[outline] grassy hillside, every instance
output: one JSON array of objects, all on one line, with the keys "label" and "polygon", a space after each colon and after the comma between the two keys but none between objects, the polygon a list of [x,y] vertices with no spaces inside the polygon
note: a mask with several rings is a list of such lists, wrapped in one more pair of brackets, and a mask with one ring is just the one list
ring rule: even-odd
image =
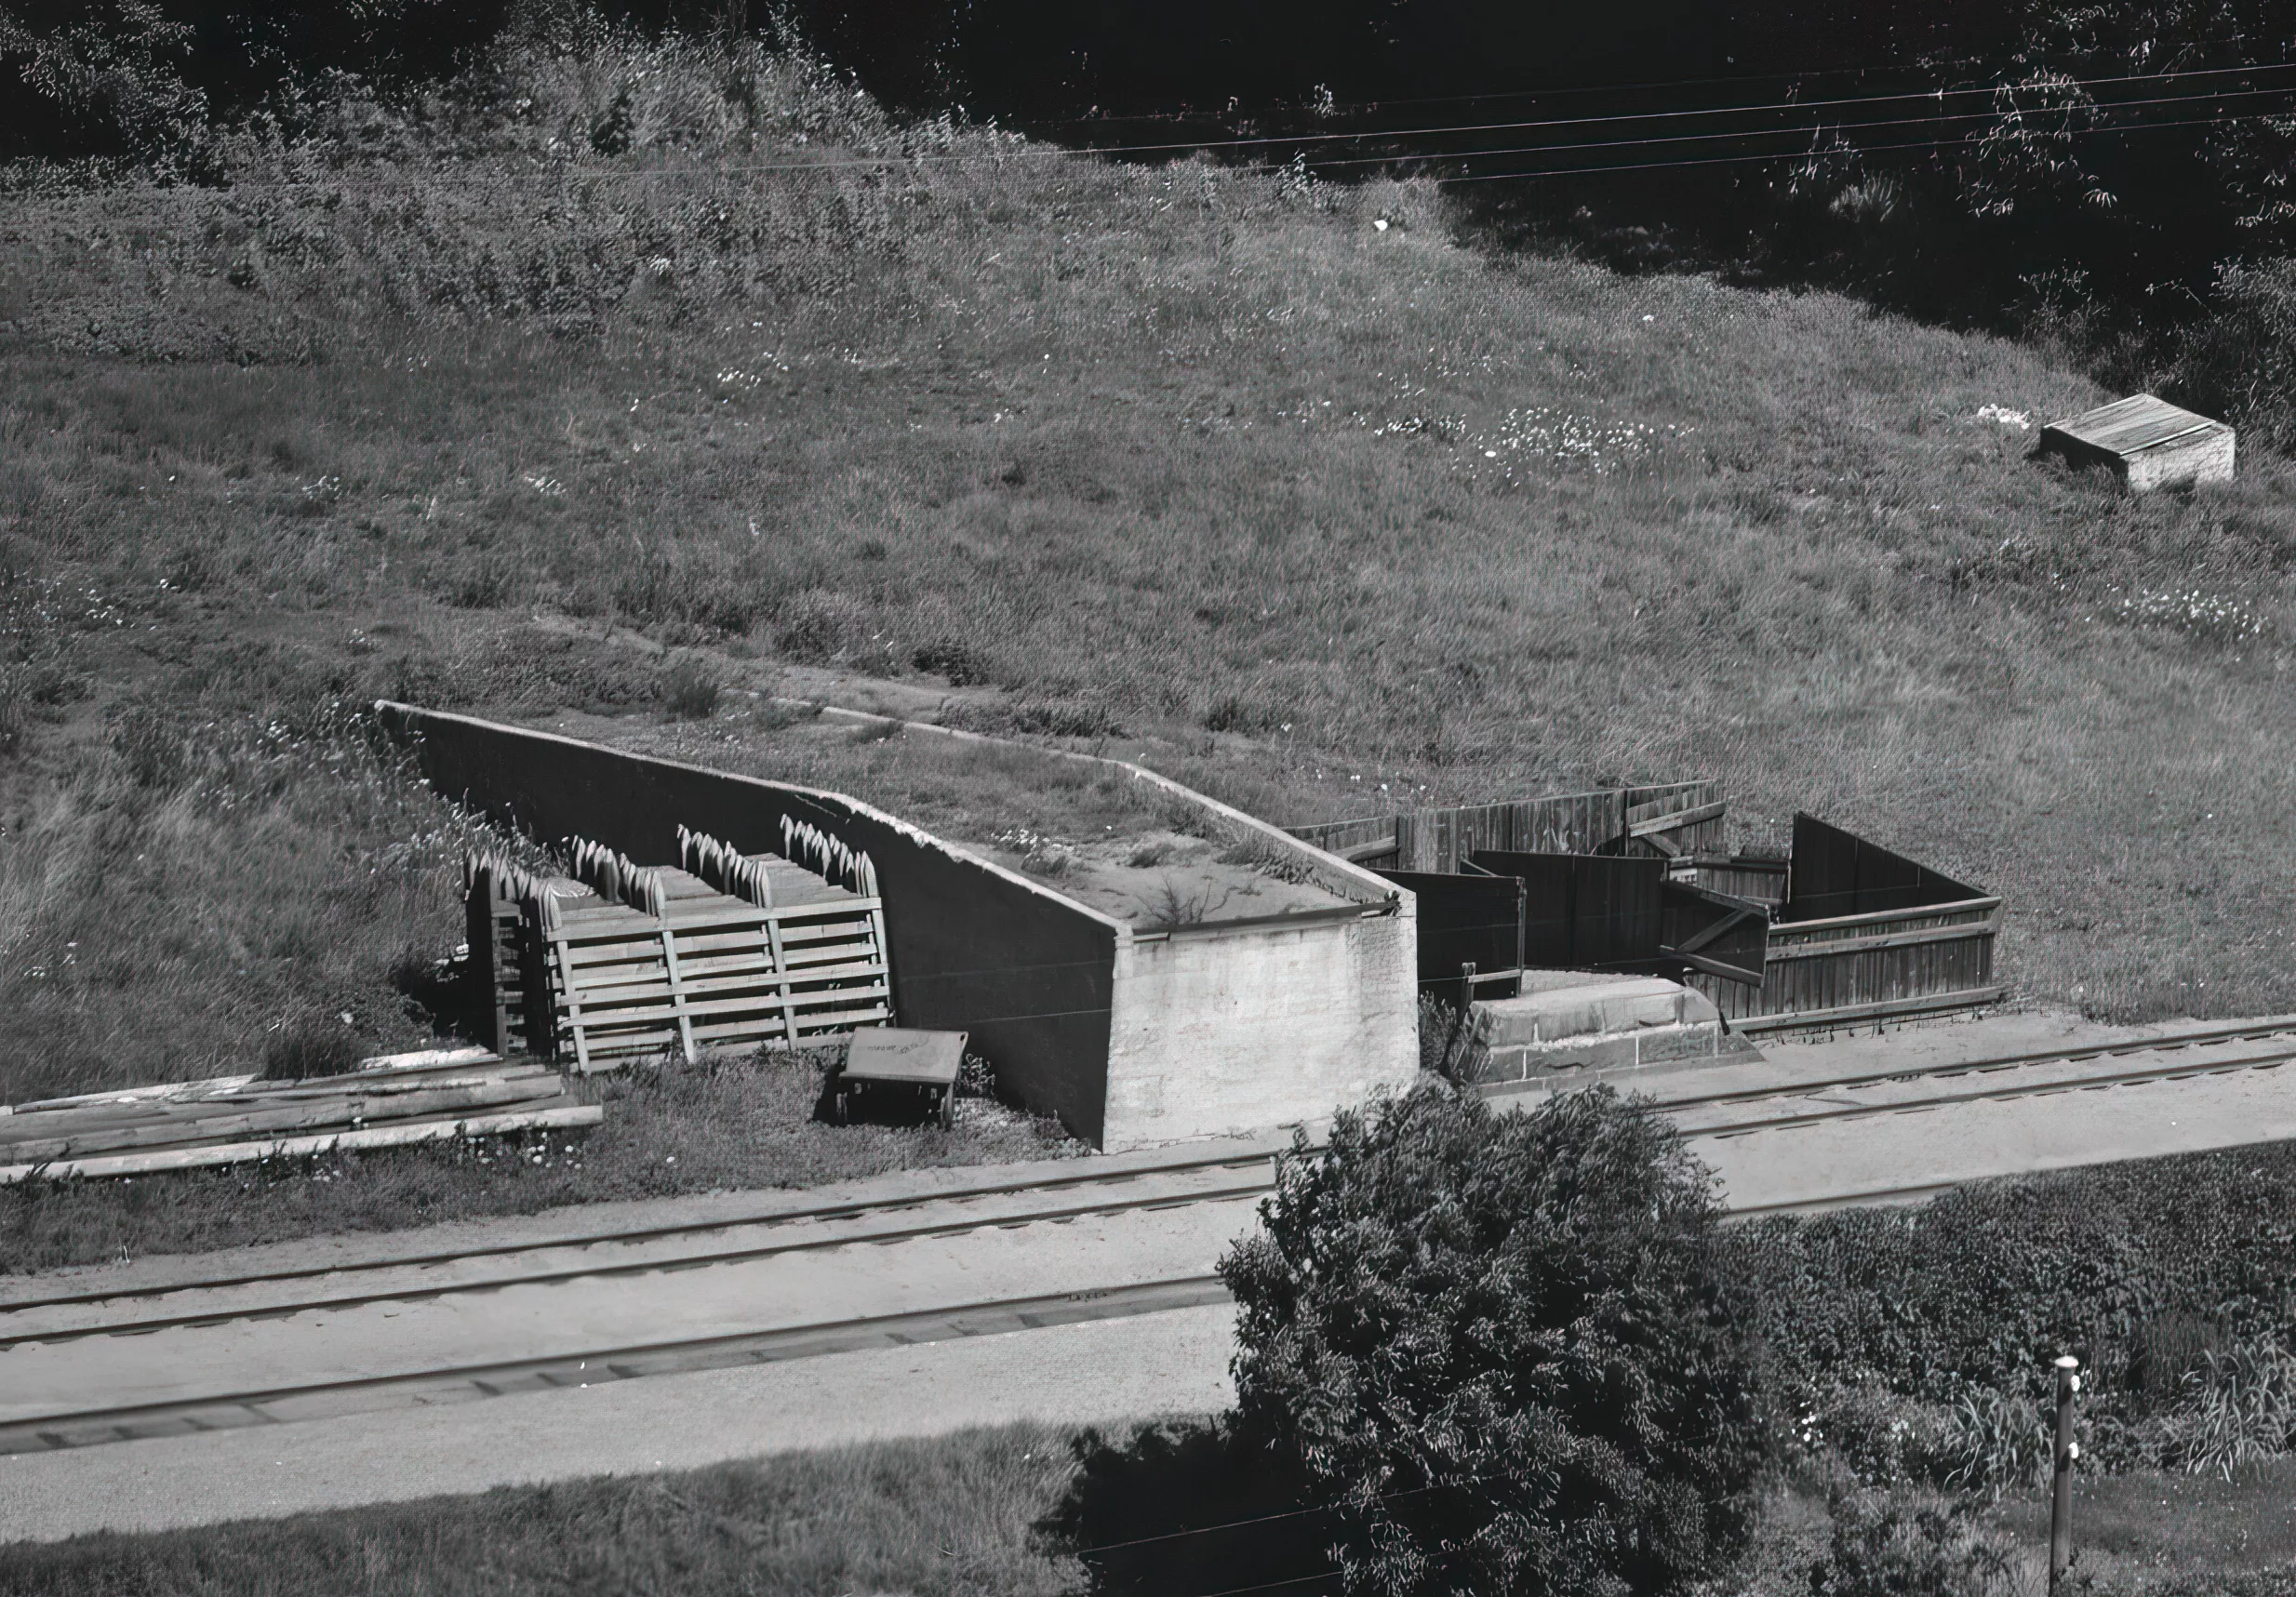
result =
[{"label": "grassy hillside", "polygon": [[236,189],[23,193],[0,221],[0,537],[7,543],[0,914],[0,1094],[220,1067],[297,1004],[339,1008],[379,1041],[420,1030],[390,984],[455,940],[454,818],[367,749],[345,708],[378,691],[517,714],[567,706],[657,715],[671,652],[758,686],[783,662],[968,684],[968,724],[1038,735],[1116,738],[1287,822],[1626,779],[1720,776],[1753,836],[1805,807],[2009,897],[2006,971],[2029,994],[2118,1018],[2296,1009],[2296,885],[2284,840],[2296,803],[2296,470],[2252,453],[2232,490],[2136,500],[2025,459],[2033,433],[1980,414],[1995,406],[2040,422],[2107,397],[2026,349],[1871,314],[1857,304],[1482,253],[1454,242],[1434,187],[1084,161],[978,128],[897,127],[818,64],[762,53],[607,43],[580,57],[518,50],[411,110],[343,102],[295,144],[243,142]]}]

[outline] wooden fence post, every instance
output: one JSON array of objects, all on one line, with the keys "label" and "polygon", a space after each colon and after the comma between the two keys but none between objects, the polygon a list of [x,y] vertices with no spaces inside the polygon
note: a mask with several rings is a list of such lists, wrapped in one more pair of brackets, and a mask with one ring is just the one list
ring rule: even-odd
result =
[{"label": "wooden fence post", "polygon": [[2049,1588],[2053,1596],[2060,1591],[2069,1572],[2072,1556],[2070,1514],[2071,1507],[2071,1472],[2079,1451],[2074,1434],[2076,1395],[2079,1390],[2078,1359],[2069,1355],[2055,1360],[2055,1412]]}]

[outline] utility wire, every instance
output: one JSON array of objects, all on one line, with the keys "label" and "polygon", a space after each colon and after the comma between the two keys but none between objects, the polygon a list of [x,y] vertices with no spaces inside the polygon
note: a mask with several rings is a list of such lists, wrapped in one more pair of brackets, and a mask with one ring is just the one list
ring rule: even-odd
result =
[{"label": "utility wire", "polygon": [[1266,1591],[1315,1582],[1328,1581],[1340,1577],[1341,1571],[1335,1568],[1319,1573],[1246,1587],[1225,1589],[1217,1592],[1203,1594],[1203,1597],[1244,1597],[1248,1593]]},{"label": "utility wire", "polygon": [[[1818,68],[1773,73],[1745,73],[1689,78],[1489,91],[1468,95],[1417,97],[1350,101],[1336,108],[1337,114],[1355,113],[1387,108],[1643,92],[1735,84],[1757,84],[1787,79],[1798,81],[1900,73],[1932,73],[1952,66],[2019,64],[1997,55],[1971,54],[1929,58],[1900,66]],[[1100,123],[1174,122],[1233,116],[1247,117],[1306,110],[1305,104],[1264,102],[1234,110],[1158,112],[1048,119],[1056,125],[1082,128]],[[2235,34],[2183,41],[2185,48],[2246,44],[2249,36]],[[1909,91],[1928,95],[1935,90]]]},{"label": "utility wire", "polygon": [[[1564,153],[1620,148],[1644,148],[1683,143],[1862,131],[1866,129],[1982,121],[1995,114],[1991,111],[1950,114],[1685,134],[1625,140],[1584,141],[1430,153],[1422,155],[1360,157],[1312,163],[1317,169],[1382,164],[1398,159],[1460,160],[1500,155]],[[2296,82],[2280,87],[2236,91],[2209,97],[2213,101],[2247,96],[2296,93]],[[2121,102],[2113,109],[2190,103],[2188,97],[2161,97]],[[2049,107],[2032,114],[2042,115],[2088,110],[2082,107]],[[2137,122],[2129,129],[2166,126],[2183,126],[2186,123]],[[2065,129],[2066,133],[2116,130],[2103,127],[2089,129]],[[2229,117],[2209,117],[2199,121],[2224,121]]]},{"label": "utility wire", "polygon": [[[1807,100],[1791,100],[1746,105],[1441,126],[1330,134],[1311,133],[1232,140],[1110,146],[1080,145],[1079,153],[1104,154],[1314,143],[1388,138],[1408,138],[1472,132],[1506,131],[1742,114],[1774,111],[1802,111],[1982,94],[1991,95],[2026,86],[2007,84]],[[2103,86],[2290,70],[2296,62],[2283,61],[2253,66],[2131,74],[2082,80],[2069,79],[2049,87],[2087,89]]]},{"label": "utility wire", "polygon": [[[1902,151],[1937,149],[1936,140],[1914,140],[1898,143],[1848,148],[1842,151],[1809,151],[1763,154],[1703,157],[1631,164],[1612,164],[1483,174],[1468,174],[1433,179],[1434,182],[1446,185],[1521,179],[1698,167],[1735,164],[1755,164],[1818,159],[1834,154],[1858,156]],[[2221,126],[2226,123],[2272,120],[2272,113],[2254,113],[2142,123],[2121,127],[2099,127],[2068,130],[2064,137],[2076,138],[2128,134],[2186,126]],[[1263,170],[1275,171],[1283,169],[1270,166]]]},{"label": "utility wire", "polygon": [[[1316,162],[1312,169],[1460,162],[1488,156],[1517,154],[1567,154],[1586,150],[1647,148],[1676,143],[1857,131],[1864,127],[1967,120],[1966,115],[1841,123],[1595,142],[1571,142],[1448,152],[1402,153]],[[1724,165],[1761,164],[1941,149],[1947,141],[1930,139],[1848,147],[1601,164],[1435,177],[1430,180],[1445,185],[1518,179],[1693,168]],[[894,166],[899,157],[737,167],[715,166],[657,169],[633,173],[528,174],[562,181],[595,176],[674,177],[702,180],[738,171],[803,171]],[[2296,108],[2064,129],[2055,137],[2076,139],[2180,128],[2286,121],[2296,115]],[[223,196],[238,192],[312,187],[325,180],[308,179],[241,183],[220,190],[167,190]],[[1263,161],[1228,166],[1227,171],[1249,175],[1270,175],[1285,171],[1288,164]],[[2249,90],[2208,97],[2214,101],[2244,94],[2296,92],[2296,84],[2283,90]],[[2141,104],[2185,103],[2184,97],[2168,97]],[[148,191],[133,197],[151,198],[159,191]]]},{"label": "utility wire", "polygon": [[[1001,153],[1000,159],[1128,155],[1274,146],[1289,147],[1485,132],[1498,132],[1834,109],[1928,100],[1942,103],[1950,97],[2013,92],[2024,85],[1996,85],[1978,87],[1644,113],[1620,113],[1579,117],[1430,126],[1411,128],[1107,146],[1034,144]],[[574,168],[502,175],[508,181],[645,180],[698,173],[712,176],[870,168],[979,159],[973,153],[944,152],[714,165],[701,167]],[[2058,90],[2296,70],[2296,60],[2245,67],[2131,74],[2116,77],[2064,81],[2046,87]],[[2104,113],[2119,105],[2173,103],[2275,92],[2271,87],[2212,91],[2207,96],[2164,96],[2139,101],[2100,101],[2093,109]],[[308,186],[329,179],[248,180],[229,185],[237,192]],[[1800,128],[1722,130],[1694,138],[1755,137],[1777,131],[1807,131]],[[1990,111],[1894,120],[1928,122],[1984,117]],[[1614,141],[1621,145],[1680,141],[1678,137]],[[1368,162],[1320,161],[1317,165],[1379,164],[1395,157],[1382,156]],[[1839,126],[1894,125],[1889,118],[1869,124],[1844,122]]]},{"label": "utility wire", "polygon": [[[1079,1549],[1066,1550],[1068,1556],[1080,1557],[1318,1514],[1355,1506],[1346,1499],[1334,1499],[1323,1503],[1247,1519],[1195,1527]],[[1453,1482],[1433,1482],[1418,1487],[1377,1495],[1371,1501],[1385,1503],[1438,1491],[1470,1488],[1495,1481],[1513,1480],[1507,1476],[1477,1476]]]}]

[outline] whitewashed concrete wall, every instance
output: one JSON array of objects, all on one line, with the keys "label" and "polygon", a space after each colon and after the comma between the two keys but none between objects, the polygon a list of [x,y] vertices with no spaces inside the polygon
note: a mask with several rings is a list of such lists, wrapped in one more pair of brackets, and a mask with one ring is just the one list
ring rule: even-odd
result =
[{"label": "whitewashed concrete wall", "polygon": [[1380,1086],[1408,1086],[1418,1070],[1416,902],[1406,893],[1392,912],[1294,927],[1191,928],[1173,935],[1120,935],[1115,954],[1103,1148],[1108,1151],[1300,1124],[1360,1102]]}]

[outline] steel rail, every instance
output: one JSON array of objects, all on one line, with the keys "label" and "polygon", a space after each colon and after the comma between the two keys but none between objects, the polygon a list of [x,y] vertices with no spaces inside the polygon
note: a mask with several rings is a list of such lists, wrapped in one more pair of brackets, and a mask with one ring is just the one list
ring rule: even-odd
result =
[{"label": "steel rail", "polygon": [[422,1269],[567,1248],[641,1244],[750,1227],[827,1221],[924,1206],[937,1203],[1053,1191],[1095,1185],[1115,1185],[1150,1177],[1259,1164],[1273,1156],[1269,1153],[1226,1153],[1113,1171],[1100,1170],[954,1188],[947,1191],[880,1199],[864,1199],[621,1230],[594,1231],[569,1235],[238,1274],[196,1278],[0,1302],[0,1317],[23,1311],[80,1306],[171,1295],[179,1292],[266,1285],[386,1269]]},{"label": "steel rail", "polygon": [[[1143,1194],[1021,1213],[963,1215],[911,1225],[754,1244],[671,1258],[578,1265],[477,1280],[376,1289],[264,1305],[215,1309],[0,1336],[0,1351],[97,1336],[141,1334],[360,1307],[379,1302],[421,1301],[527,1285],[693,1269],[848,1245],[873,1244],[1249,1197],[1273,1189],[1273,1148],[1267,1153],[1227,1153],[1114,1171],[1089,1171],[879,1200],[860,1200],[663,1225],[272,1271],[196,1279],[0,1303],[0,1321],[20,1312],[403,1270],[420,1270],[555,1250],[635,1244],[735,1230],[861,1218],[944,1203],[1132,1183],[1149,1178],[1213,1169],[1271,1165],[1268,1177],[1199,1190]],[[2296,1020],[2282,1019],[2181,1033],[1917,1066],[1903,1066],[1652,1102],[1670,1117],[1704,1108],[1782,1098],[1891,1082],[1956,1077],[2023,1067],[2177,1049],[2296,1032]],[[1980,1089],[1876,1104],[1835,1105],[1687,1130],[1687,1137],[1723,1138],[1809,1125],[2200,1075],[2274,1068],[2296,1058],[2292,1048],[2231,1059],[2184,1060],[2142,1069],[2039,1082],[1998,1084]],[[1958,1182],[1941,1183],[1731,1211],[1734,1217],[1862,1201],[1899,1201],[1946,1190]]]},{"label": "steel rail", "polygon": [[[208,1310],[0,1336],[0,1352],[31,1344],[46,1345],[101,1336],[141,1335],[358,1308],[384,1302],[414,1302],[594,1278],[608,1278],[691,1270],[855,1245],[881,1245],[991,1229],[1012,1229],[1091,1217],[1193,1205],[1257,1196],[1272,1189],[1272,1178],[1198,1190],[1142,1195],[1044,1210],[967,1216],[902,1227],[816,1236],[663,1258],[579,1265],[501,1277],[371,1290],[326,1298]],[[398,1267],[386,1263],[344,1267],[372,1273]],[[180,1291],[202,1289],[204,1283],[174,1288]]]},{"label": "steel rail", "polygon": [[[1964,1075],[2027,1066],[2166,1051],[2192,1046],[2296,1034],[2296,1017],[2222,1027],[2149,1039],[2113,1041],[1969,1059],[1891,1065],[1841,1075],[1781,1082],[1673,1098],[1652,1098],[1655,1107],[1670,1112],[1686,1108],[1795,1097],[1895,1081]],[[1484,1095],[1489,1101],[1557,1090],[1568,1085],[1605,1084],[1622,1088],[1636,1086],[1636,1075],[1632,1071],[1558,1079],[1555,1084],[1506,1084]],[[1690,1071],[1675,1071],[1660,1080],[1678,1079]]]},{"label": "steel rail", "polygon": [[[1985,1087],[1882,1103],[1825,1106],[1805,1111],[1686,1129],[1685,1138],[1726,1138],[1768,1130],[1922,1111],[1976,1102],[2043,1097],[2067,1092],[2098,1090],[2178,1078],[2273,1069],[2296,1059],[2296,1047],[2227,1059],[2189,1060],[2165,1065],[2027,1083],[2002,1083]],[[1696,1105],[1694,1099],[1659,1106],[1669,1114]]]},{"label": "steel rail", "polygon": [[399,1391],[414,1399],[442,1388],[474,1389],[478,1396],[594,1385],[650,1375],[769,1363],[829,1353],[1136,1315],[1228,1301],[1228,1292],[1217,1274],[1198,1274],[1100,1289],[977,1301],[942,1308],[646,1343],[614,1345],[532,1358],[351,1377],[45,1415],[0,1422],[0,1456],[287,1421],[262,1411],[269,1404],[336,1398],[356,1399]]}]

